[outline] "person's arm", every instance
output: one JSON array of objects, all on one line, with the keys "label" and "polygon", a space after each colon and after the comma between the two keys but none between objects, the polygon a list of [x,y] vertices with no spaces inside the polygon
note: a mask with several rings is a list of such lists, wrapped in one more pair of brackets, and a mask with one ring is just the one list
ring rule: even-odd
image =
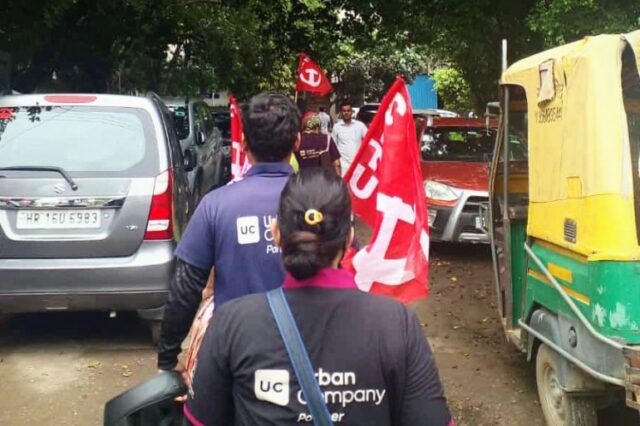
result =
[{"label": "person's arm", "polygon": [[181,344],[188,333],[202,298],[202,293],[205,287],[211,269],[213,265],[214,254],[213,226],[209,218],[209,209],[216,207],[210,203],[211,199],[207,198],[197,207],[176,250],[176,267],[164,307],[164,314],[158,346],[158,368],[162,370],[172,370],[178,365],[178,356],[181,351]]},{"label": "person's arm", "polygon": [[199,425],[227,426],[232,424],[234,416],[232,394],[232,374],[228,355],[229,353],[228,341],[225,336],[229,329],[227,317],[223,311],[215,312],[204,338],[198,356],[198,362],[192,384],[184,411],[187,418],[192,424]]},{"label": "person's arm", "polygon": [[338,176],[342,176],[341,169],[340,158],[340,154],[334,141],[333,138],[330,138],[329,145],[329,156],[336,170],[336,172]]},{"label": "person's arm", "polygon": [[158,345],[158,368],[162,370],[170,370],[176,367],[178,363],[178,356],[181,351],[181,345],[188,333],[202,298],[202,293],[209,275],[209,270],[201,269],[177,259],[176,269],[171,284],[165,306],[160,338]]},{"label": "person's arm", "polygon": [[438,373],[433,354],[414,313],[408,311],[407,332],[407,380],[403,394],[401,420],[401,425],[446,426],[453,425],[453,420],[445,399],[444,392]]},{"label": "person's arm", "polygon": [[339,160],[335,160],[333,163],[333,165],[335,169],[336,173],[338,176],[342,176],[342,174],[341,165]]}]

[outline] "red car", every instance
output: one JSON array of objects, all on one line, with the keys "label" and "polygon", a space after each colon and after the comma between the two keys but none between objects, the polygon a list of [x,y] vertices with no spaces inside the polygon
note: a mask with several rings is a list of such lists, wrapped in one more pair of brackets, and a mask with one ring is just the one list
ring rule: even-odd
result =
[{"label": "red car", "polygon": [[496,133],[494,122],[489,128],[484,120],[468,118],[433,118],[428,120],[420,141],[420,148],[422,160],[422,171],[427,201],[431,241],[489,243],[489,237],[483,225],[483,217],[481,209],[488,204],[489,169]]}]

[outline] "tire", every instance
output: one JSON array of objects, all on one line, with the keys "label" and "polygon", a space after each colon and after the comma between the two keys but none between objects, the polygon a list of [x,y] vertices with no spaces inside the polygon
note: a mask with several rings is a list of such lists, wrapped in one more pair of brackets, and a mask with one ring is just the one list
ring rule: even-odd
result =
[{"label": "tire", "polygon": [[161,329],[162,321],[160,320],[149,320],[148,323],[150,329],[152,341],[155,346],[157,346],[159,342],[161,333]]},{"label": "tire", "polygon": [[536,360],[536,378],[539,400],[546,422],[548,426],[597,426],[597,417],[596,402],[595,398],[581,396],[565,392],[561,387],[558,376],[558,355],[545,344],[541,344],[538,350]]}]

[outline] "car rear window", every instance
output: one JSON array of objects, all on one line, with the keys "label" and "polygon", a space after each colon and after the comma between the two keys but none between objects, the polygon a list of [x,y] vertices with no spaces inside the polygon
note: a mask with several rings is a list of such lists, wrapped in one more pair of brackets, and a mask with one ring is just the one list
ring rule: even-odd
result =
[{"label": "car rear window", "polygon": [[92,174],[101,174],[123,176],[135,176],[149,174],[157,169],[157,151],[152,123],[149,114],[142,109],[132,108],[61,105],[60,106],[0,107],[0,167],[29,166],[49,166],[60,167],[69,172],[77,175]]},{"label": "car rear window", "polygon": [[421,149],[423,161],[468,161],[472,162],[489,161],[492,154],[496,136],[495,131],[483,128],[479,129],[469,129],[465,128],[457,129],[436,129],[428,129],[423,136]]}]

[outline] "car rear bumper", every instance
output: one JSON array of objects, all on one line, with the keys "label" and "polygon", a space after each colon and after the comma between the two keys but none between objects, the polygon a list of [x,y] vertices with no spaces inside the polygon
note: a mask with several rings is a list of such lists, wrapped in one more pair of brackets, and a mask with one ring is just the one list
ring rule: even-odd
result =
[{"label": "car rear bumper", "polygon": [[430,239],[435,242],[442,241],[449,242],[472,243],[489,243],[489,236],[482,226],[483,217],[480,205],[488,203],[488,193],[485,191],[464,191],[461,196],[453,207],[441,206],[428,204],[428,209],[430,216],[436,215],[430,226]]},{"label": "car rear bumper", "polygon": [[0,313],[32,312],[61,310],[143,310],[161,307],[164,303],[174,268],[174,243],[169,241],[144,241],[134,255],[126,257],[106,258],[50,259],[0,259]]}]

